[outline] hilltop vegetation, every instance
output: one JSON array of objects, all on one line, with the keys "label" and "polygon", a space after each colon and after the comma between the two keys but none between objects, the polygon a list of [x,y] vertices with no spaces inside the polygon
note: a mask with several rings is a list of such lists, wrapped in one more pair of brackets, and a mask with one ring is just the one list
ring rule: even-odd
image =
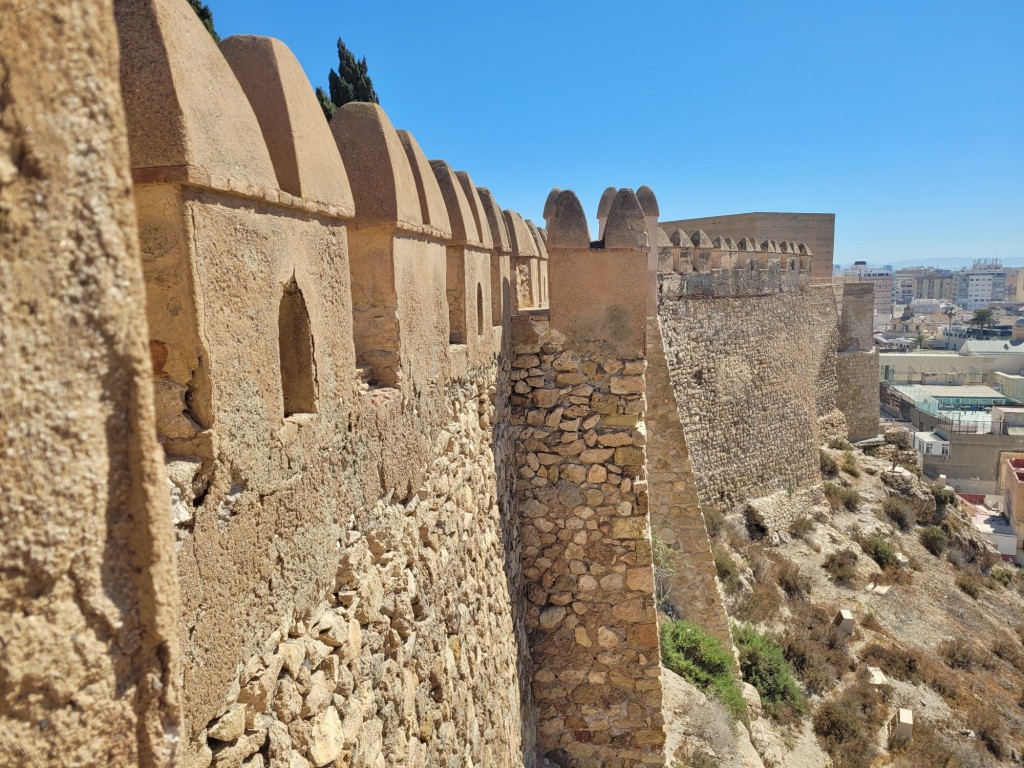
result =
[{"label": "hilltop vegetation", "polygon": [[[901,467],[891,472],[891,462],[841,446],[821,449],[821,466],[826,475],[824,502],[798,516],[787,531],[764,531],[738,509],[711,524],[713,551],[746,681],[759,690],[761,711],[748,733],[764,764],[807,767],[824,764],[824,750],[836,768],[959,766],[964,768],[1019,765],[1024,753],[1024,571],[1002,561],[946,491],[934,488]],[[698,737],[684,743],[679,764],[732,765]],[[743,664],[744,654],[753,636],[778,668],[770,684]],[[886,725],[899,707],[913,710],[915,735],[908,744],[889,740]],[[791,671],[797,687],[782,704],[773,685]],[[849,635],[832,623],[839,609],[851,610],[856,625]]]}]

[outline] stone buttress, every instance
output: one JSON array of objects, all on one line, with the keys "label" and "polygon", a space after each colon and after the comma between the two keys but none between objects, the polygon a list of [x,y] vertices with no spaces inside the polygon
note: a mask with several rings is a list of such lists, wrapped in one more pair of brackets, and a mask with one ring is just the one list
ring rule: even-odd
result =
[{"label": "stone buttress", "polygon": [[603,242],[591,246],[583,212],[574,192],[560,192],[550,213],[547,244],[550,255],[550,311],[526,313],[513,318],[513,424],[518,429],[516,459],[522,564],[526,582],[526,618],[534,669],[532,689],[538,720],[538,754],[586,768],[662,765],[664,736],[661,707],[661,674],[647,502],[645,409],[645,322],[647,314],[647,235],[643,214],[633,192],[622,189],[611,206]]}]

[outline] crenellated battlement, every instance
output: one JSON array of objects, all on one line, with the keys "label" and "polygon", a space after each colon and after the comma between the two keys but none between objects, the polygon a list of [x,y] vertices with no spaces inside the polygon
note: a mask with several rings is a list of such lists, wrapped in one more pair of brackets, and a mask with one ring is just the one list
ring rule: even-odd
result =
[{"label": "crenellated battlement", "polygon": [[[769,229],[687,225],[662,232],[654,190],[608,187],[600,198],[596,239],[575,192],[553,188],[543,207],[544,228],[499,204],[500,195],[425,150],[377,104],[347,103],[328,123],[296,58],[281,40],[240,34],[216,44],[185,0],[39,0],[11,21],[25,39],[0,50],[0,68],[11,81],[0,139],[11,138],[3,186],[18,225],[0,232],[18,267],[0,297],[11,354],[6,383],[12,425],[0,473],[12,478],[5,589],[12,607],[0,672],[9,692],[38,690],[37,649],[66,682],[89,670],[89,698],[25,700],[0,712],[16,743],[43,745],[48,763],[86,754],[147,768],[283,765],[537,766],[543,759],[586,768],[666,764],[652,526],[675,559],[663,605],[730,640],[702,511],[766,486],[817,481],[817,439],[838,428],[835,350],[848,352],[846,370],[870,374],[870,353],[858,351],[871,296],[851,287],[840,309],[833,286],[808,286],[810,249]],[[41,65],[61,75],[33,81]],[[74,119],[52,120],[54,103]],[[74,56],[52,55],[64,41]]]}]

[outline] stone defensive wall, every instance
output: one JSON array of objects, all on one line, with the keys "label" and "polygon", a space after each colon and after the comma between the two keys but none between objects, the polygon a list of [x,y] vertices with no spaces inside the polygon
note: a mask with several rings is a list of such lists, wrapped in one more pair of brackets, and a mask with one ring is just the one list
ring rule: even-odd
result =
[{"label": "stone defensive wall", "polygon": [[[445,161],[433,159],[377,105],[348,103],[328,123],[295,56],[277,39],[242,35],[216,44],[185,0],[44,0],[4,10],[0,38],[0,345],[0,473],[4,479],[0,638],[0,766],[106,765],[151,768],[276,768],[471,765],[630,768],[665,764],[657,608],[700,622],[724,640],[730,639],[703,516],[709,508],[788,487],[818,484],[817,444],[857,423],[835,407],[847,401],[867,410],[871,295],[858,288],[810,285],[808,247],[789,241],[659,231],[657,200],[647,187],[605,190],[596,241],[573,191],[552,190],[540,229]],[[667,547],[668,570],[655,570],[654,546]]]},{"label": "stone defensive wall", "polygon": [[116,3],[121,69],[155,381],[156,431],[166,457],[181,595],[182,639],[182,766],[247,765],[261,755],[269,764],[427,765],[463,761],[483,765],[516,765],[533,761],[534,728],[526,625],[517,601],[524,588],[514,516],[506,331],[513,311],[545,304],[544,249],[538,230],[442,160],[429,161],[411,133],[396,130],[376,104],[348,104],[327,124],[295,56],[278,40],[245,36],[228,38],[218,47],[181,0]]},{"label": "stone defensive wall", "polygon": [[783,489],[803,488],[821,483],[816,447],[833,438],[846,437],[847,428],[837,384],[841,285],[810,285],[809,260],[813,255],[806,244],[750,238],[710,237],[699,229],[690,235],[677,228],[663,238],[659,253],[659,317],[674,388],[701,504],[722,508]]},{"label": "stone defensive wall", "polygon": [[813,283],[826,283],[832,281],[835,223],[835,213],[807,213],[753,212],[667,221],[661,222],[662,229],[670,233],[678,227],[690,233],[701,230],[738,241],[745,237],[752,237],[759,243],[765,240],[805,242],[813,251],[813,257],[807,266]]},{"label": "stone defensive wall", "polygon": [[[602,242],[593,248],[573,192],[555,196],[552,237],[443,161],[433,160],[375,104],[348,104],[327,124],[295,56],[278,40],[238,35],[216,45],[184,0],[85,2],[39,2],[0,33],[4,120],[0,125],[0,193],[3,205],[2,344],[14,351],[4,375],[5,565],[0,592],[8,607],[0,629],[0,763],[220,767],[535,765],[542,754],[583,768],[663,764],[661,685],[646,477],[644,328],[652,292],[648,224],[635,194],[623,189]],[[69,95],[72,84],[90,89],[87,105]],[[52,118],[56,98],[69,103],[65,121]]]},{"label": "stone defensive wall", "polygon": [[846,283],[841,286],[840,301],[840,320],[838,325],[837,386],[838,400],[847,420],[849,439],[854,441],[875,437],[878,433],[879,367],[877,351],[873,343],[873,325],[874,285],[870,283]]},{"label": "stone defensive wall", "polygon": [[618,190],[602,240],[592,243],[581,205],[573,192],[557,191],[546,206],[550,260],[550,311],[517,316],[513,325],[513,424],[517,430],[517,493],[522,566],[527,583],[525,614],[534,668],[533,699],[538,718],[538,749],[560,765],[628,766],[664,764],[659,645],[655,606],[646,467],[645,397],[648,241],[646,222],[636,194],[629,190]]}]

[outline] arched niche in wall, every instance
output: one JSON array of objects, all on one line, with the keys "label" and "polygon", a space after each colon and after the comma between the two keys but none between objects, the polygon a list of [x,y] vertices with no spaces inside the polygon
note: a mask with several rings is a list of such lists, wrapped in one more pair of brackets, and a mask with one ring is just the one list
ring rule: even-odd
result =
[{"label": "arched niche in wall", "polygon": [[313,340],[307,308],[301,291],[294,277],[283,290],[279,311],[279,343],[280,365],[283,405],[283,414],[286,418],[298,414],[316,412],[316,381]]},{"label": "arched niche in wall", "polygon": [[477,335],[483,335],[484,331],[484,302],[482,285],[478,282],[476,294],[477,298]]}]

